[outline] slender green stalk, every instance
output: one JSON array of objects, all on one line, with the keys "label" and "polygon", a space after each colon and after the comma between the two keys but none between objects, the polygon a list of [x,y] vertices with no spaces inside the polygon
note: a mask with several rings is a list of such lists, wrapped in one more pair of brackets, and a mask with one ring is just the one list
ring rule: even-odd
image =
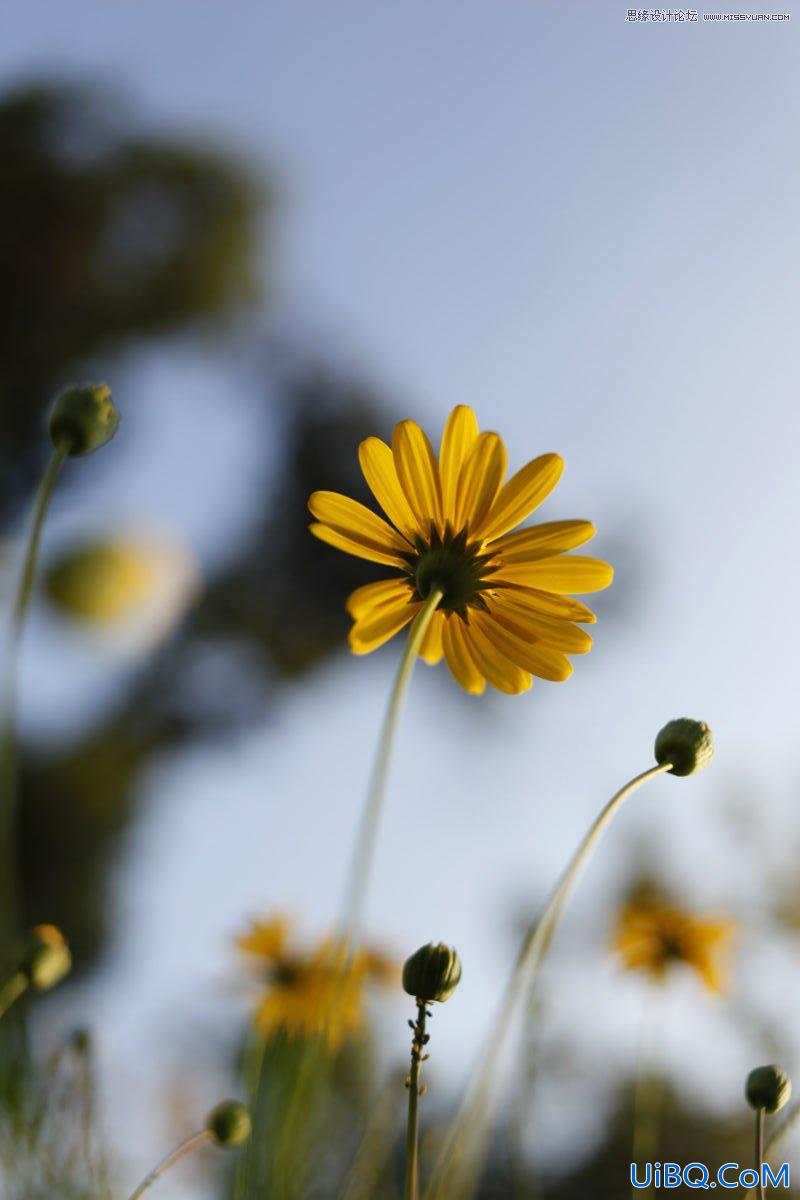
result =
[{"label": "slender green stalk", "polygon": [[758,1175],[757,1189],[758,1193],[758,1200],[765,1200],[765,1194],[762,1170],[764,1159],[764,1144],[765,1108],[760,1106],[756,1111],[755,1116],[755,1165]]},{"label": "slender green stalk", "polygon": [[460,1109],[452,1125],[427,1196],[432,1200],[465,1200],[473,1194],[481,1164],[485,1155],[496,1092],[496,1067],[523,997],[532,998],[545,960],[568,899],[606,828],[625,801],[646,782],[670,770],[673,764],[666,762],[649,769],[633,778],[610,799],[587,832],[550,897],[539,920],[531,926],[524,940],[498,1013]]},{"label": "slender green stalk", "polygon": [[442,588],[434,587],[413,622],[389,700],[355,846],[345,893],[344,916],[342,924],[345,939],[352,950],[358,939],[374,856],[377,835],[386,789],[389,768],[399,720],[415,663],[425,634],[444,594]]},{"label": "slender green stalk", "polygon": [[420,1086],[421,1063],[429,1056],[423,1054],[423,1050],[429,1039],[426,1030],[426,1021],[429,1015],[425,1001],[417,1000],[418,1013],[416,1022],[409,1022],[414,1032],[411,1051],[411,1068],[406,1084],[409,1094],[408,1105],[406,1169],[404,1200],[419,1200],[419,1152],[418,1113],[419,1099],[425,1089]]},{"label": "slender green stalk", "polygon": [[0,991],[0,1018],[2,1018],[8,1010],[20,996],[24,993],[28,986],[29,981],[26,975],[21,971],[10,978]]},{"label": "slender green stalk", "polygon": [[[391,759],[399,721],[415,663],[426,632],[443,596],[443,590],[435,585],[411,625],[406,644],[389,699],[348,874],[339,934],[331,946],[331,965],[339,982],[329,1003],[331,1013],[336,1011],[339,997],[346,986],[354,955],[358,945]],[[328,1055],[323,1036],[308,1041],[298,1066],[292,1090],[283,1116],[276,1153],[276,1194],[287,1195],[293,1173],[293,1148],[308,1100],[310,1086]]]},{"label": "slender green stalk", "polygon": [[[786,1138],[796,1129],[800,1115],[800,1104],[796,1104],[779,1129],[767,1140],[763,1153],[762,1162],[769,1159],[774,1152],[781,1146]],[[745,1193],[745,1198],[754,1194],[755,1188],[750,1188]]]},{"label": "slender green stalk", "polygon": [[198,1146],[210,1140],[211,1135],[209,1130],[205,1129],[190,1136],[160,1162],[142,1181],[131,1195],[129,1200],[137,1200],[156,1183],[161,1176]]},{"label": "slender green stalk", "polygon": [[18,901],[17,870],[14,843],[16,832],[17,774],[17,736],[16,723],[18,663],[22,634],[35,578],[43,524],[58,475],[67,455],[67,445],[63,443],[52,453],[36,494],[30,528],[21,571],[14,598],[6,650],[6,663],[0,717],[0,950],[5,951],[16,934],[18,925]]}]

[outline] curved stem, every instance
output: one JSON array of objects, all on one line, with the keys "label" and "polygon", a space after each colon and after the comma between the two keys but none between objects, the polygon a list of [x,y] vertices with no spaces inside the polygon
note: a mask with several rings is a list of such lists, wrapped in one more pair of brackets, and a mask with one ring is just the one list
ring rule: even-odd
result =
[{"label": "curved stem", "polygon": [[160,1162],[142,1181],[131,1195],[129,1200],[138,1200],[164,1174],[174,1165],[182,1159],[198,1146],[210,1138],[210,1132],[205,1129],[190,1136]]},{"label": "curved stem", "polygon": [[429,1014],[424,1001],[417,1000],[418,1014],[416,1023],[409,1022],[414,1031],[411,1053],[411,1068],[407,1083],[409,1098],[408,1106],[406,1170],[404,1200],[419,1200],[418,1104],[423,1090],[420,1085],[421,1064],[427,1057],[423,1052],[424,1047],[429,1039],[426,1033],[426,1021]]},{"label": "curved stem", "polygon": [[36,573],[43,524],[57,478],[68,451],[63,445],[53,451],[37,491],[25,553],[13,603],[7,641],[0,724],[0,950],[5,952],[17,931],[17,886],[14,848],[17,789],[17,736],[16,721],[18,658],[23,630]]},{"label": "curved stem", "polygon": [[568,899],[606,828],[625,801],[646,782],[670,770],[672,764],[667,762],[653,767],[631,779],[606,804],[581,842],[552,893],[538,921],[531,926],[521,948],[499,1010],[460,1109],[455,1118],[443,1150],[429,1195],[434,1200],[462,1200],[472,1194],[480,1165],[485,1153],[494,1098],[495,1068],[523,995],[532,998],[545,960]]},{"label": "curved stem", "polygon": [[413,668],[426,632],[443,596],[443,589],[434,587],[412,624],[388,704],[368,791],[354,850],[345,895],[343,927],[344,938],[351,947],[357,942],[369,881],[391,757],[399,718],[408,689]]},{"label": "curved stem", "polygon": [[2,1018],[8,1010],[20,996],[24,993],[28,986],[28,979],[26,975],[20,971],[10,978],[0,991],[0,1018]]},{"label": "curved stem", "polygon": [[[800,1104],[796,1104],[781,1126],[766,1142],[763,1153],[762,1162],[769,1159],[772,1154],[776,1151],[790,1133],[796,1128],[800,1114]],[[751,1196],[756,1189],[750,1187],[745,1193],[745,1198]]]}]

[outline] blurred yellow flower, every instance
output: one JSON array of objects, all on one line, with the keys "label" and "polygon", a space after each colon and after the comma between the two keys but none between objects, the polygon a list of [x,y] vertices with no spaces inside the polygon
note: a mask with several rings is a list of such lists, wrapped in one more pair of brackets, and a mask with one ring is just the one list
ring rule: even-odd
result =
[{"label": "blurred yellow flower", "polygon": [[197,590],[197,571],[194,563],[184,546],[175,541],[147,533],[130,533],[115,538],[93,541],[65,554],[46,575],[45,584],[49,600],[66,616],[100,630],[141,623],[147,630],[146,640],[151,640],[153,633],[167,633],[187,607]]},{"label": "blurred yellow flower", "polygon": [[299,949],[292,943],[289,923],[285,918],[276,917],[266,921],[252,921],[250,930],[236,939],[237,947],[256,962],[262,990],[254,1015],[255,1024],[268,1038],[282,1030],[288,1037],[309,1038],[318,1035],[324,1038],[330,1050],[336,1050],[346,1037],[357,1032],[363,1022],[363,996],[365,985],[371,982],[391,984],[399,977],[396,965],[377,951],[365,949],[355,954],[346,967],[343,949],[334,939],[325,938],[309,949]]},{"label": "blurred yellow flower", "polygon": [[684,963],[698,974],[707,988],[715,993],[727,990],[727,958],[735,925],[733,921],[702,918],[678,907],[645,897],[624,906],[619,915],[614,944],[626,969],[643,971],[658,981],[662,981],[672,966]]},{"label": "blurred yellow flower", "polygon": [[536,458],[505,482],[508,455],[498,434],[479,431],[475,415],[468,406],[456,406],[445,424],[438,460],[424,431],[410,419],[396,425],[391,448],[377,437],[368,437],[359,446],[359,459],[366,481],[391,524],[363,505],[341,494],[319,490],[310,497],[309,508],[316,521],[309,527],[318,538],[343,551],[393,568],[400,574],[356,589],[346,603],[354,622],[349,635],[351,650],[360,655],[378,648],[411,621],[435,586],[445,591],[420,648],[421,658],[434,665],[444,657],[454,677],[468,693],[481,694],[487,681],[503,693],[518,694],[530,687],[533,676],[561,682],[570,676],[572,669],[567,653],[586,653],[593,643],[578,623],[594,623],[595,614],[568,594],[595,592],[611,584],[612,567],[595,558],[565,553],[587,542],[596,531],[588,520],[555,521],[510,533],[548,497],[562,476],[563,460],[554,453]]}]

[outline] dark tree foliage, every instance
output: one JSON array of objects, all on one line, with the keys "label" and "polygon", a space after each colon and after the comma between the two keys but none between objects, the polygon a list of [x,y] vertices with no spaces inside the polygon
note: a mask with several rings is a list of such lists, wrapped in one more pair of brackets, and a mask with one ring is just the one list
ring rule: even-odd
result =
[{"label": "dark tree foliage", "polygon": [[54,391],[93,362],[104,361],[135,341],[169,333],[190,323],[228,318],[256,297],[253,247],[265,197],[246,171],[228,157],[183,139],[140,134],[120,100],[101,91],[59,85],[33,85],[0,99],[0,380],[0,516],[27,494],[46,449],[41,442],[42,417]]}]

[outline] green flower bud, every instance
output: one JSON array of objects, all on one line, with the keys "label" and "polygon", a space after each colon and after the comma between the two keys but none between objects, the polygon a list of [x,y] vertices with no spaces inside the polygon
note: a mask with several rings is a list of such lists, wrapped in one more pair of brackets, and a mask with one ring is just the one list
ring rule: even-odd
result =
[{"label": "green flower bud", "polygon": [[249,1138],[252,1126],[250,1114],[247,1108],[239,1102],[231,1100],[218,1104],[207,1117],[205,1126],[216,1145],[225,1148],[240,1146]]},{"label": "green flower bud", "polygon": [[777,1066],[773,1064],[759,1067],[751,1071],[746,1080],[745,1091],[746,1098],[751,1107],[756,1110],[762,1109],[771,1114],[777,1112],[789,1101],[791,1094],[791,1082],[788,1076]]},{"label": "green flower bud", "polygon": [[49,990],[67,976],[71,968],[72,963],[70,950],[63,936],[57,927],[50,925],[37,925],[28,933],[27,945],[20,968],[34,990],[43,991]]},{"label": "green flower bud", "polygon": [[680,718],[668,722],[657,735],[655,746],[655,757],[658,764],[671,763],[670,773],[680,776],[686,776],[707,767],[714,755],[713,735],[707,724],[687,718]]},{"label": "green flower bud", "polygon": [[56,449],[64,448],[69,456],[74,457],[86,455],[106,444],[116,433],[120,419],[112,399],[109,386],[88,383],[81,385],[70,385],[61,391],[54,402],[49,423],[49,432],[51,440]]},{"label": "green flower bud", "polygon": [[413,997],[424,1002],[436,1001],[443,1002],[451,995],[460,981],[462,971],[460,959],[455,949],[441,943],[437,944],[430,943],[421,948],[404,963],[402,978],[404,990]]}]

